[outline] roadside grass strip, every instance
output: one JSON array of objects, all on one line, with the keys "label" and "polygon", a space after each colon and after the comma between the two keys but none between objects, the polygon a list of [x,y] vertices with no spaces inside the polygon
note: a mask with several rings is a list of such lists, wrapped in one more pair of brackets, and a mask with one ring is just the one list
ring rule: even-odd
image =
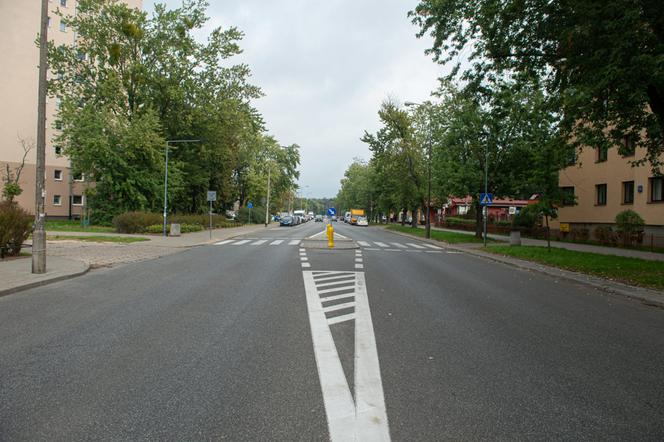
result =
[{"label": "roadside grass strip", "polygon": [[110,226],[101,226],[95,225],[83,226],[80,221],[72,220],[73,221],[65,220],[46,220],[44,227],[46,231],[78,232],[106,233],[115,232],[115,228]]},{"label": "roadside grass strip", "polygon": [[110,236],[86,236],[64,235],[48,235],[46,240],[53,241],[58,241],[71,240],[75,241],[96,242],[124,243],[130,243],[147,241],[151,240],[149,238],[141,237]]},{"label": "roadside grass strip", "polygon": [[567,270],[584,273],[639,286],[664,290],[664,262],[645,260],[637,258],[608,255],[554,248],[548,251],[546,247],[536,246],[524,246],[514,247],[499,245],[490,245],[486,250],[492,253],[541,263]]},{"label": "roadside grass strip", "polygon": [[[468,234],[452,232],[442,231],[431,229],[431,239],[446,242],[450,244],[469,243],[480,243],[484,241],[480,238],[476,238],[473,234]],[[425,237],[425,229],[413,228],[409,226],[393,225],[388,225],[386,229],[400,232],[423,238]],[[496,242],[496,241],[488,237],[488,242]]]}]

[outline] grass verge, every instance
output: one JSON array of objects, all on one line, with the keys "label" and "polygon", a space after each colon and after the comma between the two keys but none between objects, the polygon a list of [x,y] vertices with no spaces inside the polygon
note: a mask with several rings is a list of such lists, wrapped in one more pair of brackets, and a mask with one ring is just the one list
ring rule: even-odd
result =
[{"label": "grass verge", "polygon": [[492,253],[538,262],[560,268],[602,277],[634,285],[664,290],[664,261],[653,261],[627,257],[607,255],[556,248],[552,248],[549,253],[546,247],[532,246],[513,247],[500,245],[492,245],[486,249]]},{"label": "grass verge", "polygon": [[136,242],[149,241],[149,238],[139,237],[111,236],[87,236],[65,235],[47,235],[47,240],[55,241],[62,240],[71,240],[91,242],[101,242],[124,243],[132,243]]},{"label": "grass verge", "polygon": [[[431,238],[439,241],[443,241],[450,244],[469,243],[482,243],[482,239],[478,238],[471,234],[457,233],[453,232],[441,231],[431,229]],[[424,238],[425,236],[425,230],[420,228],[413,228],[409,226],[393,225],[388,225],[386,229],[401,232]],[[494,242],[496,241],[488,237],[488,242]]]},{"label": "grass verge", "polygon": [[94,225],[86,226],[82,226],[80,221],[74,220],[45,220],[45,230],[50,231],[84,232],[102,233],[115,232],[114,227],[106,226],[98,226]]}]

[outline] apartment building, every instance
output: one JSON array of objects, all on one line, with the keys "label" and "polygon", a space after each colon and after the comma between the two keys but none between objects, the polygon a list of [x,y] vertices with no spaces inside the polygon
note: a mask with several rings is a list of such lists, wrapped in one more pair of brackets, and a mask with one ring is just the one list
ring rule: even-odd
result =
[{"label": "apartment building", "polygon": [[649,164],[634,167],[629,163],[646,157],[644,149],[636,149],[632,147],[626,155],[622,155],[617,148],[611,149],[601,149],[585,148],[578,155],[574,163],[559,173],[559,184],[564,191],[575,197],[575,204],[563,206],[559,210],[559,218],[553,227],[564,230],[575,227],[592,229],[597,225],[613,225],[616,214],[627,209],[635,210],[646,222],[646,232],[659,236],[664,235],[664,177],[654,175]]},{"label": "apartment building", "polygon": [[[41,0],[25,1],[0,1],[0,15],[3,19],[3,25],[0,29],[0,52],[4,61],[0,64],[0,115],[0,167],[3,174],[7,164],[13,171],[21,162],[24,155],[24,145],[31,147],[19,183],[24,192],[16,199],[21,206],[33,214],[35,206],[34,196],[35,190],[39,51],[35,43],[40,29]],[[73,176],[69,161],[52,141],[58,130],[56,120],[58,99],[48,98],[47,103],[45,188],[46,192],[45,210],[48,217],[77,217],[81,215],[85,204],[84,190],[87,184],[84,176]],[[75,14],[77,1],[73,0],[49,0],[49,19],[48,38],[56,44],[73,44],[76,36],[54,12],[58,9],[67,15]],[[142,8],[142,0],[125,0],[130,7]]]}]

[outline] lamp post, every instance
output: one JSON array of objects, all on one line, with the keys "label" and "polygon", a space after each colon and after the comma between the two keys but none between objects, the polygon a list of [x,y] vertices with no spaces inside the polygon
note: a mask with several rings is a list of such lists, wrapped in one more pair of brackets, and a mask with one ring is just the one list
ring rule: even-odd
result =
[{"label": "lamp post", "polygon": [[163,236],[166,237],[167,235],[167,218],[168,202],[167,198],[168,186],[168,170],[169,150],[170,144],[179,143],[190,143],[199,142],[202,140],[196,139],[177,139],[175,140],[167,140],[165,147],[165,164],[164,187],[163,226]]},{"label": "lamp post", "polygon": [[431,235],[430,215],[431,201],[431,164],[432,148],[431,125],[430,103],[420,104],[422,103],[408,102],[404,102],[405,106],[409,107],[413,106],[418,107],[426,106],[427,110],[428,127],[427,144],[427,173],[428,177],[427,184],[427,204],[426,213],[425,234],[425,238],[430,239]]}]

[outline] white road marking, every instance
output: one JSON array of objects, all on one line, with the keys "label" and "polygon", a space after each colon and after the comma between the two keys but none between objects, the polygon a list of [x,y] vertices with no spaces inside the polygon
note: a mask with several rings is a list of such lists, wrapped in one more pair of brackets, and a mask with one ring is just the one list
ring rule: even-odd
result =
[{"label": "white road marking", "polygon": [[233,242],[235,240],[226,240],[222,241],[215,243],[215,245],[223,245],[228,244]]},{"label": "white road marking", "polygon": [[365,248],[365,250],[372,251],[377,251],[382,249],[376,248]]},{"label": "white road marking", "polygon": [[351,279],[352,280],[338,280],[331,282],[327,282],[323,284],[317,284],[316,286],[317,288],[321,288],[343,284],[348,286],[351,287],[354,283],[355,282]]},{"label": "white road marking", "polygon": [[247,243],[251,241],[252,240],[246,239],[245,240],[241,240],[232,244],[233,245],[242,245]]},{"label": "white road marking", "polygon": [[[354,293],[349,293],[345,294],[329,296],[321,298],[321,302],[326,302],[336,300],[347,298],[354,298]],[[319,290],[319,294],[321,293]]]},{"label": "white road marking", "polygon": [[425,251],[425,253],[434,254],[441,254],[442,252],[442,250],[436,251],[437,250],[432,250],[430,251]]},{"label": "white road marking", "polygon": [[284,240],[276,240],[272,242],[271,241],[270,245],[278,245],[284,242]]},{"label": "white road marking", "polygon": [[399,248],[406,248],[406,246],[402,244],[398,243],[390,243],[393,245]]},{"label": "white road marking", "polygon": [[374,241],[374,243],[380,247],[386,248],[389,247],[388,245],[382,242],[378,242]]},{"label": "white road marking", "polygon": [[302,256],[300,257],[301,261],[308,261],[308,258],[306,256]]},{"label": "white road marking", "polygon": [[342,287],[338,288],[326,289],[318,290],[318,293],[322,295],[322,294],[346,291],[353,287],[347,286],[349,287]]},{"label": "white road marking", "polygon": [[407,245],[417,249],[424,249],[424,247],[420,245],[412,243],[407,243]]},{"label": "white road marking", "polygon": [[311,264],[307,262],[301,262],[302,269],[303,268],[310,268],[311,266]]},{"label": "white road marking", "polygon": [[330,318],[327,319],[327,324],[331,325],[356,319],[355,318],[355,312],[347,314],[337,316]]},{"label": "white road marking", "polygon": [[364,262],[363,261],[363,259],[361,258],[355,258],[355,262],[360,263]]},{"label": "white road marking", "polygon": [[354,307],[356,302],[352,301],[350,302],[337,304],[330,306],[322,308],[324,312],[331,312],[348,308],[353,307]]},{"label": "white road marking", "polygon": [[254,246],[261,245],[267,242],[267,240],[263,239],[264,240],[259,240],[252,243],[250,245]]},{"label": "white road marking", "polygon": [[420,250],[413,250],[407,249],[409,250],[403,250],[406,252],[417,253],[421,253],[424,251]]},{"label": "white road marking", "polygon": [[437,250],[442,250],[442,248],[431,244],[422,244],[426,247]]},{"label": "white road marking", "polygon": [[364,241],[357,241],[357,243],[361,246],[365,247],[369,247],[371,245],[368,242]]},{"label": "white road marking", "polygon": [[[314,277],[322,274],[303,270],[303,275],[314,350],[324,402],[330,437],[331,441],[389,441],[390,437],[376,345],[365,282],[364,273],[360,272],[355,273],[355,314],[326,318],[315,282]],[[352,397],[330,329],[330,324],[334,324],[355,319],[355,363],[354,368],[355,402]]]},{"label": "white road marking", "polygon": [[364,267],[364,265],[362,264],[358,264],[356,263],[354,267],[356,268],[354,269],[363,269]]},{"label": "white road marking", "polygon": [[301,240],[297,239],[298,240],[291,240],[289,243],[289,245],[297,245],[299,244]]}]

